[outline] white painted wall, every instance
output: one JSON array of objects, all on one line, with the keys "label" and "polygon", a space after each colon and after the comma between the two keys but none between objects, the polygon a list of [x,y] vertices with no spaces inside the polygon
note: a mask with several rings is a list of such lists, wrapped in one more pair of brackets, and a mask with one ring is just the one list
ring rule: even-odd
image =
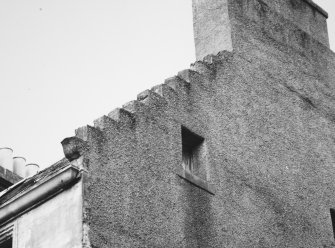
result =
[{"label": "white painted wall", "polygon": [[82,247],[82,184],[81,181],[69,189],[59,194],[38,207],[19,217],[14,223],[15,227],[13,235],[14,237],[13,248],[78,248]]}]

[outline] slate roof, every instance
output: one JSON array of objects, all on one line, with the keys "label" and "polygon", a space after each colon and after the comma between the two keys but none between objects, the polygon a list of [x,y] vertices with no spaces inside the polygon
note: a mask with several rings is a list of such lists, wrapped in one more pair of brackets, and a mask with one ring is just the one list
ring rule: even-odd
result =
[{"label": "slate roof", "polygon": [[21,177],[9,170],[4,168],[5,167],[0,166],[0,192],[3,190],[7,189],[9,187],[23,179]]},{"label": "slate roof", "polygon": [[28,191],[35,185],[46,180],[46,179],[51,177],[58,172],[64,168],[72,164],[65,158],[64,158],[47,168],[41,171],[35,175],[31,177],[26,178],[22,180],[5,190],[1,192],[0,193],[0,207],[5,203],[9,201],[16,196],[23,194]]}]

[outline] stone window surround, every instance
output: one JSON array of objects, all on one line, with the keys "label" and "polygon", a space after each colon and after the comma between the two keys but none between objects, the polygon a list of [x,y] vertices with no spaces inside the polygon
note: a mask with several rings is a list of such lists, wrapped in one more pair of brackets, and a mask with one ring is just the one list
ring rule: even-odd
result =
[{"label": "stone window surround", "polygon": [[215,190],[212,184],[211,185],[208,181],[204,180],[188,171],[182,168],[179,168],[177,172],[177,175],[182,178],[194,185],[204,190],[213,195],[215,195]]}]

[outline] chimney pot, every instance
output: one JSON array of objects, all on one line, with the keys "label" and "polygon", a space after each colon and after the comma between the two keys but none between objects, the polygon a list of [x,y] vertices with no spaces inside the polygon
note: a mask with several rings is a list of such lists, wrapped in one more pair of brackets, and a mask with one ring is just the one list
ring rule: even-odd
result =
[{"label": "chimney pot", "polygon": [[26,165],[26,169],[25,173],[26,177],[30,177],[38,173],[39,169],[39,165],[32,163]]},{"label": "chimney pot", "polygon": [[14,157],[13,160],[13,172],[21,177],[23,177],[23,179],[26,175],[26,159],[23,157]]},{"label": "chimney pot", "polygon": [[0,148],[0,166],[8,170],[13,171],[13,151],[12,149],[7,147],[2,147],[4,148]]}]

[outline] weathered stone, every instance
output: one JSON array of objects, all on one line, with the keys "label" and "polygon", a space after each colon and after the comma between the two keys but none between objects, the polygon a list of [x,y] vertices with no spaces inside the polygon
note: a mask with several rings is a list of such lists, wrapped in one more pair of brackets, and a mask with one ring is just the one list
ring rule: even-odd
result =
[{"label": "weathered stone", "polygon": [[69,161],[72,161],[79,158],[79,157],[83,155],[88,148],[87,143],[81,139],[77,137],[72,137],[64,139],[62,142],[61,142],[65,156]]}]

